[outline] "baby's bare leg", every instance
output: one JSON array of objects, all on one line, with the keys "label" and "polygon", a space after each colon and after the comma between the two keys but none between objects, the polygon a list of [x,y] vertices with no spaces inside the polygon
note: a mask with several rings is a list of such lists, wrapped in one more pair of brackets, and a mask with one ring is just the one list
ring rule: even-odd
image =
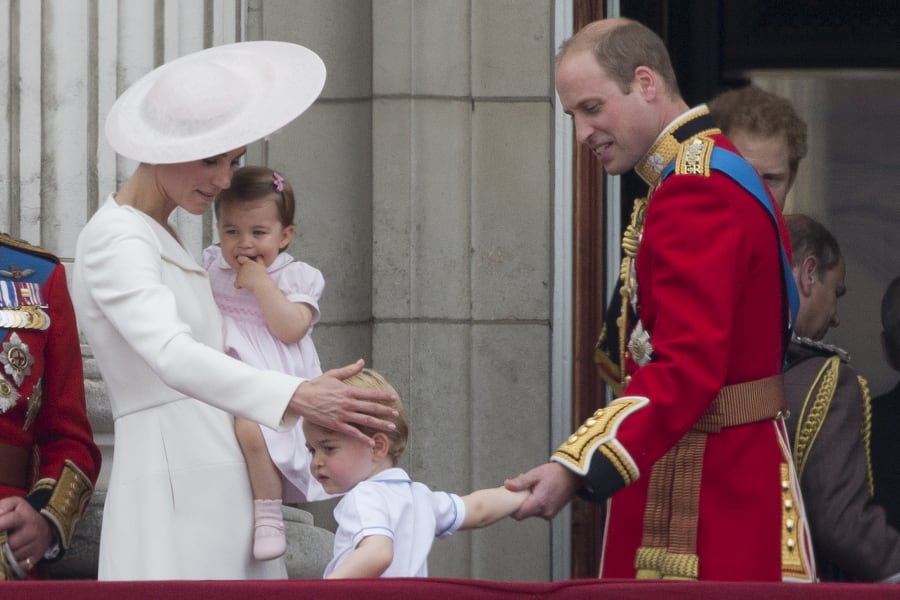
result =
[{"label": "baby's bare leg", "polygon": [[281,556],[286,550],[285,528],[281,510],[282,485],[281,476],[269,455],[264,437],[258,424],[241,418],[235,418],[235,432],[245,458],[254,498],[254,538],[253,555],[258,560],[269,560]]}]

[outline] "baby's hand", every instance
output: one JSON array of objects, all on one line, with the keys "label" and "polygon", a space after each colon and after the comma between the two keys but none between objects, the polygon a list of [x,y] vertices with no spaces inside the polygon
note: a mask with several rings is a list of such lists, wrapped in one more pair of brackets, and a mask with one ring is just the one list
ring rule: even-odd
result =
[{"label": "baby's hand", "polygon": [[244,256],[237,257],[238,268],[235,281],[235,287],[254,291],[255,287],[261,282],[269,279],[269,275],[261,257],[251,258]]}]

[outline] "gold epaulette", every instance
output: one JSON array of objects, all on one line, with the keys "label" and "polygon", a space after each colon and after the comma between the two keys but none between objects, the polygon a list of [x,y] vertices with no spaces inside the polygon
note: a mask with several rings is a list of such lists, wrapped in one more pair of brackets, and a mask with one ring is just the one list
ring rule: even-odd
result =
[{"label": "gold epaulette", "polygon": [[616,439],[617,430],[622,421],[634,412],[649,404],[649,398],[634,396],[629,396],[616,399],[607,406],[598,410],[554,452],[551,460],[559,463],[582,476],[587,475],[595,450],[599,452],[610,461],[626,485],[633,483],[639,476],[639,471],[634,461],[623,446]]},{"label": "gold epaulette", "polygon": [[93,492],[93,486],[89,478],[71,461],[66,460],[62,469],[58,480],[46,479],[39,480],[32,488],[32,492],[42,489],[52,490],[48,504],[41,510],[42,514],[53,522],[60,536],[60,544],[64,550],[70,545],[75,528]]},{"label": "gold epaulette", "polygon": [[23,240],[12,237],[5,233],[0,233],[0,245],[8,246],[33,254],[43,257],[55,263],[59,263],[59,258],[48,250],[42,247],[33,245]]},{"label": "gold epaulette", "polygon": [[711,162],[712,152],[715,145],[711,138],[700,135],[692,138],[679,146],[678,153],[676,157],[675,170],[675,174],[701,175],[705,177],[709,177],[711,172],[710,166]]}]

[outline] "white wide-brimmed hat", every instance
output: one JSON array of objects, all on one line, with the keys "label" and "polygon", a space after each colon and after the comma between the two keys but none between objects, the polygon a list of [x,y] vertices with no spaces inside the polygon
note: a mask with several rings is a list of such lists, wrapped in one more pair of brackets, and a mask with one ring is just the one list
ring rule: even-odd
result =
[{"label": "white wide-brimmed hat", "polygon": [[324,86],[326,71],[324,63],[316,53],[298,44],[272,41],[252,41],[217,46],[178,58],[153,70],[131,85],[114,103],[106,119],[106,136],[114,150],[124,156],[143,163],[162,164],[185,162],[216,156],[256,141],[282,128],[307,109],[316,99]]}]

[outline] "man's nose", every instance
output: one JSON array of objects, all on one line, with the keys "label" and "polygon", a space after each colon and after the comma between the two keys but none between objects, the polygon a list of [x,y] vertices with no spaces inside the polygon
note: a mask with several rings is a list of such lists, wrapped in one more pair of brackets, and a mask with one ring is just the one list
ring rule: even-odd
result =
[{"label": "man's nose", "polygon": [[577,142],[581,144],[587,145],[590,137],[594,129],[582,118],[575,116],[574,121],[575,137]]}]

